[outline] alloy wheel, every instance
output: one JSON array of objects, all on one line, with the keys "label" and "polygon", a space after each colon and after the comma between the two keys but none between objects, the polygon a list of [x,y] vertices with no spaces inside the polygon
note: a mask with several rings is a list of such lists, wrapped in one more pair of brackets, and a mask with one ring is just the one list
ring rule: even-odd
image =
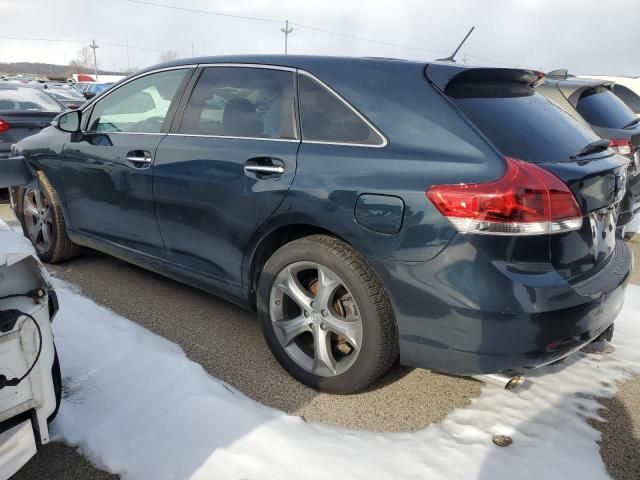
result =
[{"label": "alloy wheel", "polygon": [[35,189],[29,189],[25,191],[23,202],[23,212],[25,228],[30,239],[38,252],[46,252],[50,250],[53,240],[53,214],[52,209],[43,191],[37,188]]},{"label": "alloy wheel", "polygon": [[342,279],[328,267],[317,263],[304,261],[291,264],[282,269],[276,277],[270,292],[270,315],[276,336],[280,344],[292,360],[303,369],[315,375],[326,377],[336,376],[345,372],[354,364],[362,347],[363,331],[362,322],[357,304]]}]

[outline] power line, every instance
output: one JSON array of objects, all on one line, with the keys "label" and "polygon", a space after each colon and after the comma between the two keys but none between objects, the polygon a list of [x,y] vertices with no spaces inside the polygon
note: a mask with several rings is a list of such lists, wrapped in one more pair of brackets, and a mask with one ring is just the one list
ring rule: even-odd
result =
[{"label": "power line", "polygon": [[[274,23],[283,23],[286,21],[277,19],[231,14],[215,11],[196,9],[153,2],[144,0],[121,0],[123,1],[148,6],[184,11],[188,12],[250,20]],[[435,53],[450,53],[447,51],[442,51],[422,48],[382,41],[330,30],[289,21],[289,25],[295,25],[302,28],[332,35],[339,36],[356,40],[378,44],[398,48]]]},{"label": "power line", "polygon": [[[4,36],[0,36],[0,39],[27,41],[39,41],[63,43],[72,43],[85,44],[88,42],[84,40],[56,39],[36,37],[26,37]],[[110,42],[101,41],[98,39],[97,41],[104,45],[141,50],[157,52],[164,52],[165,50],[155,48],[136,46],[125,43],[125,44]],[[188,52],[176,52],[180,54],[188,55]]]},{"label": "power line", "polygon": [[433,53],[448,53],[450,52],[422,48],[388,42],[376,40],[335,31],[328,30],[321,28],[302,24],[295,22],[288,22],[292,25],[295,25],[301,28],[316,31],[327,34],[349,38],[361,41],[379,44],[393,47],[426,52]]},{"label": "power line", "polygon": [[124,1],[141,5],[159,7],[182,11],[227,17],[250,20],[277,23],[282,23],[282,20],[273,19],[258,17],[246,16],[213,11],[196,9],[171,5],[157,3],[141,0],[122,0]]}]

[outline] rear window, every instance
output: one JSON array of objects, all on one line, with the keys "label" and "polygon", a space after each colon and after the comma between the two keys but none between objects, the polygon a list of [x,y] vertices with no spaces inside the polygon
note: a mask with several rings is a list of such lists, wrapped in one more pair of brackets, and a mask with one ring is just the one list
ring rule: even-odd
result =
[{"label": "rear window", "polygon": [[587,145],[599,139],[597,135],[579,123],[559,107],[536,92],[533,87],[520,83],[480,82],[468,83],[451,83],[445,92],[452,100],[504,155],[536,163],[566,161]]},{"label": "rear window", "polygon": [[577,104],[576,109],[590,124],[605,128],[624,128],[634,121],[636,117],[623,101],[605,87],[597,87],[588,90],[582,94]]},{"label": "rear window", "polygon": [[636,114],[640,114],[640,97],[630,89],[622,85],[615,84],[612,89],[615,94]]},{"label": "rear window", "polygon": [[0,111],[32,111],[55,112],[61,112],[63,109],[52,97],[36,88],[20,87],[14,88],[4,88],[0,89]]}]

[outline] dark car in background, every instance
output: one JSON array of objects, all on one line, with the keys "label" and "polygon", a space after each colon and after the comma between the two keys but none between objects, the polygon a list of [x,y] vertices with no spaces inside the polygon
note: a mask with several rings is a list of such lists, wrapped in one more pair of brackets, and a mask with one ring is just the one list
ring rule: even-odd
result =
[{"label": "dark car in background", "polygon": [[76,109],[82,106],[86,101],[85,97],[73,86],[65,82],[44,82],[40,84],[42,89],[61,103],[67,108],[72,109]]},{"label": "dark car in background", "polygon": [[[14,154],[39,171],[39,186],[11,190],[17,214],[40,257],[47,262],[65,261],[77,254],[80,246],[97,249],[213,293],[259,313],[265,339],[279,362],[298,380],[318,390],[345,393],[360,390],[384,373],[399,357],[402,364],[462,375],[507,372],[554,362],[608,333],[622,305],[633,258],[616,228],[629,160],[603,145],[600,137],[535,91],[545,75],[535,71],[394,60],[293,56],[214,57],[181,60],[142,71],[118,84],[77,111],[62,114],[49,129],[18,142]],[[34,208],[36,198],[44,208]]]},{"label": "dark car in background", "polygon": [[36,87],[17,84],[6,83],[8,84],[0,84],[0,158],[8,157],[13,144],[25,137],[38,133],[41,129],[50,125],[52,120],[65,109],[64,105]]},{"label": "dark car in background", "polygon": [[[623,226],[631,222],[634,214],[640,211],[640,119],[612,90],[615,84],[611,81],[580,78],[568,75],[565,70],[550,72],[550,76],[538,86],[539,93],[552,100],[576,119],[591,128],[604,139],[609,141],[609,147],[630,160],[627,178],[627,194],[621,205],[621,210],[618,225]],[[607,148],[604,142],[601,148]]]},{"label": "dark car in background", "polygon": [[[10,156],[11,146],[24,137],[37,133],[43,128],[49,126],[53,118],[66,109],[63,105],[37,88],[15,83],[0,83],[0,159]],[[0,192],[0,199],[6,200],[9,192],[4,187]]]}]

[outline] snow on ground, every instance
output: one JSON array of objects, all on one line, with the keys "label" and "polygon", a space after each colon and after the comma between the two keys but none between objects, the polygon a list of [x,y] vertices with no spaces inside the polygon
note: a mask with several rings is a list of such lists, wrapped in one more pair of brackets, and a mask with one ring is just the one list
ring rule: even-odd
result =
[{"label": "snow on ground", "polygon": [[640,214],[636,214],[633,220],[629,223],[627,227],[627,231],[636,233],[640,234]]},{"label": "snow on ground", "polygon": [[[617,322],[613,353],[602,355],[576,354],[561,364],[537,370],[529,375],[532,382],[513,393],[494,386],[484,386],[480,397],[465,408],[453,411],[443,422],[414,433],[372,433],[308,424],[301,419],[260,405],[207,374],[201,366],[188,360],[179,347],[82,296],[73,286],[55,280],[62,310],[53,324],[62,364],[66,397],[52,429],[55,437],[79,448],[94,464],[128,479],[335,479],[399,479],[406,478],[455,479],[526,479],[609,478],[598,452],[599,433],[587,424],[586,418],[597,418],[598,405],[593,396],[613,396],[616,382],[632,372],[640,372],[640,287],[629,286],[625,307]],[[494,446],[490,440],[493,434],[509,434],[515,443],[506,449]],[[424,408],[429,408],[429,398],[424,399]]]}]

